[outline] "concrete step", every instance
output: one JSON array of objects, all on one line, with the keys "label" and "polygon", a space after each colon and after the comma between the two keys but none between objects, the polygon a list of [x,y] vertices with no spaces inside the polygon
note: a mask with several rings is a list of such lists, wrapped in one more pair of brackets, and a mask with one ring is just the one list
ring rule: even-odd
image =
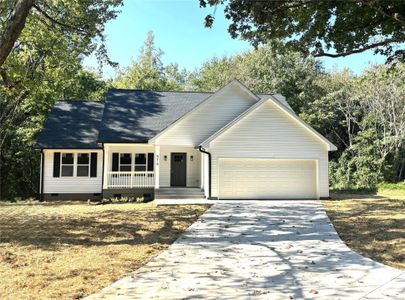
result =
[{"label": "concrete step", "polygon": [[155,193],[163,195],[201,195],[205,194],[201,191],[200,192],[194,191],[179,191],[161,192],[155,191]]},{"label": "concrete step", "polygon": [[155,199],[200,199],[204,198],[204,193],[201,189],[197,188],[161,188],[157,190],[155,190]]},{"label": "concrete step", "polygon": [[203,199],[205,198],[204,195],[163,195],[155,194],[155,199]]}]

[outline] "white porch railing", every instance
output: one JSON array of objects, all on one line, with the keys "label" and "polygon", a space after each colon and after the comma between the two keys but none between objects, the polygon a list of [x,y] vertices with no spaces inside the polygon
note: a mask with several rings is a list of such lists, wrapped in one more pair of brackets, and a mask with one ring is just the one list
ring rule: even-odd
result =
[{"label": "white porch railing", "polygon": [[133,172],[129,172],[111,171],[107,173],[107,184],[108,188],[125,188],[148,187],[154,187],[155,180],[154,179],[154,171],[148,172],[138,172],[140,171]]}]

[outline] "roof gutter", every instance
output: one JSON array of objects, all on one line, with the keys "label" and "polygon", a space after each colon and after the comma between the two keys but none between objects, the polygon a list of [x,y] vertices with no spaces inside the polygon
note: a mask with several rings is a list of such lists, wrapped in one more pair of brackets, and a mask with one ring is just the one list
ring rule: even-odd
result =
[{"label": "roof gutter", "polygon": [[211,166],[212,162],[211,153],[207,151],[200,145],[198,148],[199,151],[205,154],[207,154],[208,158],[208,171],[209,175],[208,190],[208,199],[211,199],[211,182],[212,175]]}]

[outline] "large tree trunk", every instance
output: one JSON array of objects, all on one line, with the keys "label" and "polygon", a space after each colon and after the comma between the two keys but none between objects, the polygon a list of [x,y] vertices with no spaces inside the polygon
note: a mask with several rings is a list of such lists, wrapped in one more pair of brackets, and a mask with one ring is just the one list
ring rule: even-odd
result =
[{"label": "large tree trunk", "polygon": [[16,41],[20,35],[25,25],[26,19],[33,5],[34,0],[17,0],[12,13],[7,21],[4,30],[0,34],[0,68],[1,68],[11,51]]}]

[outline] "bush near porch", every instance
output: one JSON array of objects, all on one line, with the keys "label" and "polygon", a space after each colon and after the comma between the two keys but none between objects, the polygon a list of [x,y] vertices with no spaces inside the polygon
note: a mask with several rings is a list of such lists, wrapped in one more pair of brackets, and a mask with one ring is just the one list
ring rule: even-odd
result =
[{"label": "bush near porch", "polygon": [[207,206],[156,206],[152,203],[140,204],[125,204],[91,205],[65,202],[61,203],[27,204],[29,203],[0,204],[0,270],[2,279],[0,281],[0,299],[66,299],[79,298],[97,291],[135,269],[139,267],[166,248],[207,209]]}]

